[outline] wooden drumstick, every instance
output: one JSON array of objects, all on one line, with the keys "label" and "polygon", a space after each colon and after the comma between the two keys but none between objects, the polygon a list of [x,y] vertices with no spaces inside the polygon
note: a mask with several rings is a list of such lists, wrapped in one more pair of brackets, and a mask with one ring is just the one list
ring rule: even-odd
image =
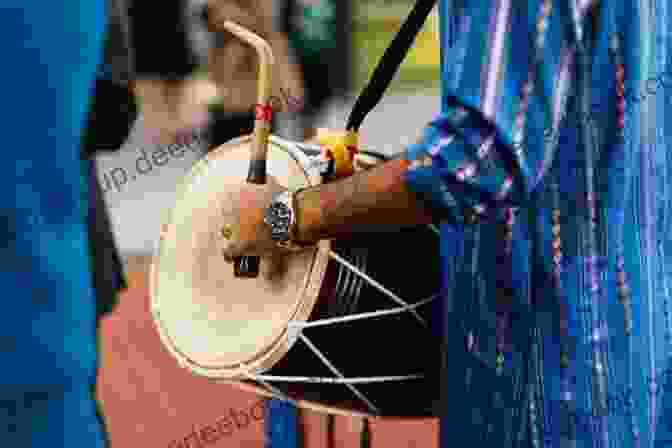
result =
[{"label": "wooden drumstick", "polygon": [[[231,21],[226,20],[221,23],[221,27],[225,29],[254,48],[259,58],[258,87],[258,100],[255,109],[255,123],[253,132],[250,164],[247,179],[247,183],[260,184],[266,184],[268,140],[271,130],[272,110],[270,99],[272,91],[272,75],[271,71],[274,61],[270,45],[261,37]],[[234,261],[234,276],[239,277],[253,278],[259,276],[259,257],[244,256],[246,257],[237,257]]]}]

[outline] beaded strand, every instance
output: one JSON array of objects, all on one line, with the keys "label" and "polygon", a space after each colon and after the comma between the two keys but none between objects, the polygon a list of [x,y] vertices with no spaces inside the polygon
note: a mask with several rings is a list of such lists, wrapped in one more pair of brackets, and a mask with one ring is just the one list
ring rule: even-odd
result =
[{"label": "beaded strand", "polygon": [[[528,396],[529,408],[529,418],[531,443],[534,448],[541,447],[541,430],[539,426],[539,412],[544,413],[543,405],[544,401],[543,392],[543,378],[541,364],[541,333],[535,319],[532,335],[532,342],[530,363],[529,367],[531,371]],[[527,81],[524,85],[519,114],[516,118],[517,134],[513,140],[520,143],[525,126],[526,117],[530,102],[530,96],[535,87],[535,69],[539,70],[543,63],[544,56],[543,51],[545,44],[550,15],[552,11],[552,0],[545,0],[540,7],[536,22],[536,38],[534,42],[534,63],[530,68]],[[522,151],[522,145],[518,145],[517,156],[522,163],[524,155]],[[548,443],[549,439],[543,438]],[[530,305],[534,305],[530,300]],[[542,409],[537,409],[538,405]]]},{"label": "beaded strand", "polygon": [[[587,254],[584,265],[588,279],[589,294],[594,306],[591,307],[591,316],[592,374],[592,406],[594,417],[594,426],[597,446],[607,448],[609,444],[609,436],[606,423],[607,410],[607,374],[606,357],[604,351],[604,339],[606,335],[606,324],[600,315],[603,292],[600,286],[600,275],[597,264],[597,256],[596,233],[598,225],[596,199],[594,181],[594,139],[592,123],[588,122],[583,124],[582,131],[583,144],[585,149],[585,174],[586,202],[588,214],[586,250]],[[584,116],[589,116],[589,108],[590,68],[588,50],[584,48],[579,54],[581,62],[582,112]]]},{"label": "beaded strand", "polygon": [[574,395],[571,385],[569,368],[568,329],[567,312],[569,304],[565,302],[567,297],[563,294],[562,275],[562,264],[563,258],[561,234],[561,217],[559,188],[557,176],[557,172],[553,172],[552,180],[550,185],[552,205],[552,233],[553,267],[552,275],[553,285],[561,312],[560,331],[560,385],[561,401],[563,405],[563,411],[567,413],[567,418],[569,425],[561,435],[564,444],[576,439],[576,434],[574,417],[570,413],[574,399]]},{"label": "beaded strand", "polygon": [[[501,284],[505,284],[510,283],[513,231],[513,227],[515,223],[515,215],[513,209],[509,207],[505,209],[505,221],[503,224],[502,247],[500,257],[498,264]],[[504,350],[505,352],[505,335],[510,327],[510,314],[506,308],[510,304],[511,297],[506,297],[505,300],[500,300],[497,318],[497,329],[496,364],[497,374],[502,375],[505,362]],[[507,288],[500,288],[500,294],[502,289],[508,294]]]},{"label": "beaded strand", "polygon": [[[633,325],[632,312],[631,291],[625,267],[625,262],[623,242],[623,231],[625,215],[624,210],[617,226],[618,232],[616,251],[616,283],[618,300],[622,304],[624,312],[624,325],[627,344],[627,356],[628,370],[626,392],[626,415],[629,419],[631,435],[633,439],[634,448],[640,448],[640,434],[637,420],[634,414],[633,383],[633,344],[632,333]],[[617,148],[624,152],[625,105],[625,69],[621,50],[620,39],[618,33],[612,33],[610,40],[610,50],[615,63],[616,97],[616,124],[618,135]],[[629,196],[631,176],[625,175],[625,199]]]}]

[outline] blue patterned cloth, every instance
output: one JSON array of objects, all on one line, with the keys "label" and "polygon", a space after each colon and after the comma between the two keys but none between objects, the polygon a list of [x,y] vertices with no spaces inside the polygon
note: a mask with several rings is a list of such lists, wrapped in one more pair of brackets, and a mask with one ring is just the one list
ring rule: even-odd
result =
[{"label": "blue patterned cloth", "polygon": [[22,448],[38,447],[97,448],[107,445],[104,429],[97,412],[94,390],[97,370],[96,307],[91,281],[87,235],[88,162],[81,160],[79,144],[96,69],[102,54],[102,40],[105,23],[104,2],[87,0],[28,2],[21,0],[3,0],[0,7],[2,69],[0,79],[3,90],[0,126],[3,132],[0,172],[0,279],[4,307],[0,320],[0,446]]},{"label": "blue patterned cloth", "polygon": [[427,128],[422,140],[409,148],[412,162],[406,181],[442,218],[442,252],[446,290],[442,326],[447,348],[444,415],[441,420],[441,446],[536,447],[672,447],[672,321],[671,317],[672,245],[672,4],[667,0],[546,0],[441,0],[442,112]]}]

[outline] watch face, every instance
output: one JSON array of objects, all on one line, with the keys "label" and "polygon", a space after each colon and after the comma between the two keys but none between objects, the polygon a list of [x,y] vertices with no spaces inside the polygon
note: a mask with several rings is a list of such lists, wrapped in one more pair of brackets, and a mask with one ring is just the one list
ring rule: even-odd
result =
[{"label": "watch face", "polygon": [[288,208],[285,204],[279,203],[277,203],[272,207],[275,213],[278,218],[288,218],[290,217],[290,213],[289,206]]},{"label": "watch face", "polygon": [[273,203],[266,211],[264,222],[271,227],[273,238],[279,240],[287,240],[289,237],[289,232],[291,221],[291,211],[289,207],[282,203]]}]

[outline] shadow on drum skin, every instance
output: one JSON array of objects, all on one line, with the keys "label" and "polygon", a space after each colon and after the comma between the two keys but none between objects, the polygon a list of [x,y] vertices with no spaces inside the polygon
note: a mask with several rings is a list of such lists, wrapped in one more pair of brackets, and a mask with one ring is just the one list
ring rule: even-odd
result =
[{"label": "shadow on drum skin", "polygon": [[260,262],[260,273],[267,282],[270,287],[271,291],[279,285],[281,285],[282,276],[286,273],[289,266],[288,259],[284,256],[276,256],[272,257],[261,257]]}]

